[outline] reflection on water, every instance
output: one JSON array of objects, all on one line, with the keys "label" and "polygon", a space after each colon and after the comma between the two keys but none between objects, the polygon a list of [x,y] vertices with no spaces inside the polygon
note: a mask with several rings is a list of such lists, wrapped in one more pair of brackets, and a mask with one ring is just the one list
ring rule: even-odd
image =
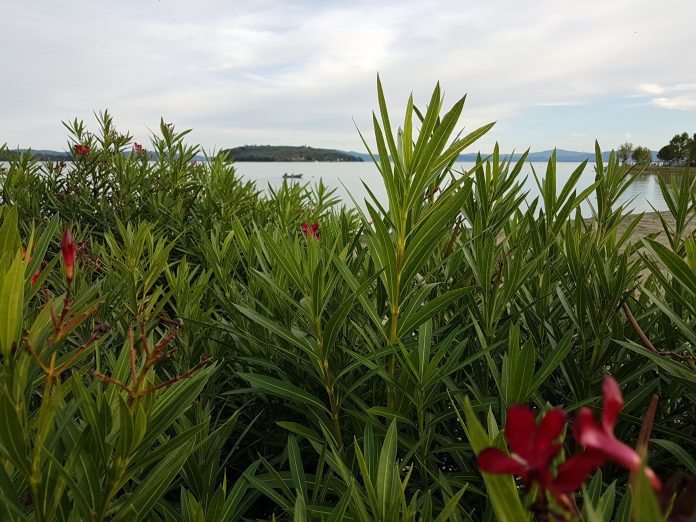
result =
[{"label": "reflection on water", "polygon": [[[354,206],[353,199],[361,206],[368,195],[364,182],[382,203],[386,203],[386,193],[380,174],[372,162],[352,162],[348,163],[336,162],[296,163],[272,162],[257,163],[253,162],[243,162],[236,165],[237,172],[245,178],[256,181],[258,188],[262,190],[268,186],[277,187],[282,184],[284,174],[303,174],[302,179],[288,179],[289,182],[316,184],[321,178],[327,186],[336,189],[336,193],[347,206]],[[620,199],[623,203],[632,200],[630,207],[635,212],[652,212],[651,204],[657,210],[668,210],[661,194],[656,175],[647,174],[638,177]],[[532,163],[525,166],[523,174],[526,178],[523,189],[529,192],[527,199],[530,203],[540,193],[532,175],[532,166],[540,177],[546,170],[546,163]],[[579,163],[557,163],[558,192]],[[594,180],[594,166],[588,163],[577,185],[578,192],[589,186]],[[595,204],[594,194],[580,207],[584,216],[590,215],[590,204]],[[473,167],[473,163],[458,163],[454,169],[463,171]],[[7,162],[0,162],[0,168],[8,166]]]},{"label": "reflection on water", "polygon": [[[337,194],[349,206],[353,206],[351,195],[361,206],[368,193],[363,184],[364,182],[382,203],[386,203],[386,192],[380,175],[376,167],[370,162],[342,163],[338,162],[324,163],[263,163],[243,162],[236,165],[237,170],[244,178],[256,181],[259,189],[264,189],[268,184],[275,188],[283,183],[283,174],[303,173],[302,180],[287,180],[293,182],[316,184],[321,179],[328,186],[336,189]],[[632,201],[629,207],[635,212],[652,211],[651,204],[657,210],[668,210],[660,191],[656,175],[647,174],[638,177],[621,198],[621,202]],[[540,193],[532,174],[532,165],[538,176],[543,176],[546,170],[546,163],[532,163],[525,166],[522,177],[526,177],[523,187],[528,193],[527,201],[531,202]],[[559,192],[579,163],[557,163],[557,180]],[[577,192],[581,191],[593,183],[595,174],[593,165],[587,165],[577,184]],[[583,215],[590,216],[590,204],[594,204],[596,200],[593,193],[581,207]],[[463,171],[473,167],[473,163],[461,163],[456,165],[456,170]]]}]

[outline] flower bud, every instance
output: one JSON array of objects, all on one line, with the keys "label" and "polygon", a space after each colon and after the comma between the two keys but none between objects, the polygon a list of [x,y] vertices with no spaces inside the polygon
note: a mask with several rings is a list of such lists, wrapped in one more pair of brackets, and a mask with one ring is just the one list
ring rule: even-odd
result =
[{"label": "flower bud", "polygon": [[60,245],[66,271],[67,280],[70,282],[73,278],[74,264],[76,256],[76,247],[73,241],[71,233],[69,228],[66,228]]}]

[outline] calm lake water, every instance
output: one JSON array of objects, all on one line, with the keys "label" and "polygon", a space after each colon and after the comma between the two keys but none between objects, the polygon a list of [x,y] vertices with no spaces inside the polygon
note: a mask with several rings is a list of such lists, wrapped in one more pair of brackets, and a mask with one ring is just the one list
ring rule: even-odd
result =
[{"label": "calm lake water", "polygon": [[[371,162],[349,162],[290,163],[278,162],[267,163],[241,162],[236,164],[237,172],[245,178],[256,181],[258,189],[264,189],[268,186],[277,187],[283,183],[283,174],[303,173],[302,179],[287,180],[293,182],[316,184],[321,178],[328,187],[336,188],[336,194],[349,206],[354,206],[350,196],[361,206],[368,195],[363,183],[367,184],[371,190],[382,202],[386,202],[386,193],[382,179],[375,165]],[[652,211],[651,204],[658,210],[668,210],[660,191],[656,176],[648,174],[638,177],[622,197],[622,201],[634,200],[630,206],[635,213]],[[539,177],[543,177],[546,170],[546,163],[528,163],[523,170],[523,177],[527,177],[524,187],[529,193],[527,200],[531,201],[540,194],[532,173],[532,165]],[[557,164],[557,181],[559,190],[580,163],[563,162]],[[588,163],[576,187],[579,192],[593,183],[595,174],[593,165]],[[582,212],[585,216],[590,215],[589,203],[594,203],[595,199],[592,195],[587,204],[583,205]],[[457,163],[455,169],[460,170],[467,170],[473,167],[474,163]]]},{"label": "calm lake water", "polygon": [[[244,178],[256,181],[258,189],[265,190],[268,186],[277,187],[283,183],[283,174],[303,173],[302,179],[287,180],[294,183],[317,184],[321,178],[326,186],[336,189],[336,193],[347,206],[354,206],[351,197],[362,207],[368,194],[362,182],[367,184],[379,200],[386,203],[386,192],[380,175],[373,162],[316,162],[312,163],[258,162],[241,162],[236,164],[237,172]],[[658,210],[668,210],[657,183],[657,176],[648,174],[638,177],[622,197],[622,201],[634,200],[629,207],[635,212],[652,212],[651,204]],[[524,187],[529,193],[527,200],[531,201],[540,194],[532,175],[532,166],[540,177],[546,172],[546,163],[529,163],[524,167],[523,174],[527,178]],[[579,164],[570,162],[557,163],[557,176],[559,190]],[[577,185],[578,192],[590,185],[594,179],[594,166],[588,163]],[[592,195],[587,203],[582,206],[583,215],[588,216],[590,211],[589,204],[595,202]],[[473,167],[473,163],[457,163],[455,169],[460,170],[467,170]],[[0,166],[7,166],[6,162],[0,162]]]}]

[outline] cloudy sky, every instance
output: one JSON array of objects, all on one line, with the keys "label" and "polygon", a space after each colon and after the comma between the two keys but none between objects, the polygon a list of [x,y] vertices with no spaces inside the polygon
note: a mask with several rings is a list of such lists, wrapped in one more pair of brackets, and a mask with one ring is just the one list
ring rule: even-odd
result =
[{"label": "cloudy sky", "polygon": [[244,144],[287,144],[363,150],[354,125],[369,133],[372,109],[376,107],[376,74],[380,72],[394,117],[401,117],[410,91],[418,104],[425,104],[437,80],[441,82],[448,105],[469,93],[460,126],[470,128],[492,121],[499,122],[477,148],[486,151],[498,140],[503,150],[563,148],[590,151],[596,138],[605,150],[628,140],[658,150],[675,132],[696,132],[696,2],[690,0],[517,1],[373,0],[333,1],[305,0],[207,0],[31,1],[0,0],[3,23],[0,32],[0,145],[65,150],[67,138],[60,121],[79,117],[94,126],[93,112],[108,108],[120,129],[129,129],[136,139],[144,142],[161,117],[181,128],[194,128],[191,139],[208,150]]}]

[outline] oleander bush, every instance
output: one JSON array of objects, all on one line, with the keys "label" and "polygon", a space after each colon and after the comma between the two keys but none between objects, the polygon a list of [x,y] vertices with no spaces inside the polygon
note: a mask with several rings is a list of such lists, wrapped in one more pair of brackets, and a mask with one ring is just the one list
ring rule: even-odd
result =
[{"label": "oleander bush", "polygon": [[[0,520],[26,521],[130,520],[212,521],[265,520],[445,521],[522,520],[696,520],[696,239],[690,225],[696,213],[696,190],[689,174],[660,185],[667,205],[661,238],[633,235],[641,219],[621,197],[639,173],[597,152],[594,168],[583,163],[567,180],[557,178],[555,156],[536,177],[541,195],[529,203],[522,187],[526,155],[515,162],[496,151],[462,172],[455,159],[493,126],[458,133],[463,97],[446,111],[439,85],[422,111],[409,100],[403,120],[396,127],[379,83],[371,153],[386,187],[387,202],[372,196],[357,206],[341,202],[327,187],[289,183],[267,190],[239,177],[224,154],[211,154],[196,162],[201,150],[186,143],[187,133],[163,122],[147,148],[117,130],[110,114],[101,112],[94,133],[81,121],[66,122],[72,163],[41,162],[30,153],[14,155],[0,176]],[[583,191],[576,189],[583,170],[595,169],[595,182]],[[592,198],[590,216],[578,210]]]}]

